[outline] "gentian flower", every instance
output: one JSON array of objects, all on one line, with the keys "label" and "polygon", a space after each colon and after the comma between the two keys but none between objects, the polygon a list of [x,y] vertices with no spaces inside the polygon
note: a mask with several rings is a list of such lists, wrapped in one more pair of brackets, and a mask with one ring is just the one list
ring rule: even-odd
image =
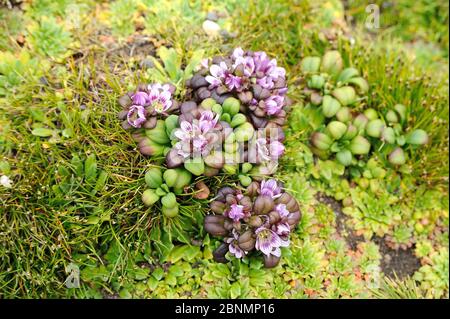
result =
[{"label": "gentian flower", "polygon": [[284,154],[285,149],[284,145],[280,142],[275,140],[276,141],[267,142],[267,138],[257,138],[255,144],[257,152],[263,162],[264,161],[276,160]]},{"label": "gentian flower", "polygon": [[230,91],[234,90],[238,91],[241,89],[242,83],[242,78],[235,76],[231,74],[227,74],[225,78],[225,84]]},{"label": "gentian flower", "polygon": [[210,88],[214,88],[219,86],[223,84],[223,81],[229,72],[228,68],[225,62],[220,62],[219,65],[215,64],[211,65],[210,69],[210,73],[211,75],[206,76],[205,79],[209,84],[210,82]]},{"label": "gentian flower", "polygon": [[225,216],[232,219],[236,222],[245,217],[245,214],[243,210],[244,206],[243,205],[233,204],[230,206],[230,210],[224,213]]},{"label": "gentian flower", "polygon": [[183,120],[180,124],[180,128],[174,131],[174,136],[181,141],[177,143],[176,142],[175,147],[178,151],[177,153],[184,158],[188,158],[191,154],[207,156],[214,145],[211,145],[210,141],[206,135],[209,132],[215,127],[219,119],[219,115],[209,111],[203,111],[199,119],[194,119],[192,123]]},{"label": "gentian flower", "polygon": [[149,92],[149,103],[154,109],[156,113],[161,113],[167,111],[172,105],[170,88],[168,84],[162,85],[158,83],[148,86]]},{"label": "gentian flower", "polygon": [[281,189],[278,185],[277,181],[273,179],[268,179],[270,180],[263,180],[261,183],[260,194],[263,195],[268,196],[272,198],[277,198],[282,195],[281,194]]},{"label": "gentian flower", "polygon": [[278,113],[282,110],[284,103],[284,97],[279,95],[272,95],[264,101],[265,107],[265,109],[268,115],[274,115]]},{"label": "gentian flower", "polygon": [[261,252],[266,255],[273,255],[277,257],[281,257],[281,252],[280,247],[286,247],[290,244],[288,240],[284,240],[274,231],[263,226],[262,226],[255,230],[256,237],[256,241],[255,248]]},{"label": "gentian flower", "polygon": [[146,123],[146,115],[147,113],[143,105],[132,105],[129,109],[128,113],[127,114],[127,120],[130,125],[136,128],[140,128],[145,121]]},{"label": "gentian flower", "polygon": [[146,106],[149,105],[149,95],[145,92],[141,91],[137,91],[132,97],[133,104],[142,106]]},{"label": "gentian flower", "polygon": [[239,235],[235,229],[233,229],[232,233],[232,237],[227,238],[226,237],[225,242],[229,244],[228,248],[230,253],[237,258],[241,258],[247,254],[247,252],[243,250],[239,247],[238,242]]},{"label": "gentian flower", "polygon": [[272,226],[272,230],[273,230],[280,236],[285,237],[289,235],[290,233],[290,227],[286,220],[290,213],[287,209],[285,204],[277,204],[275,207],[275,211],[279,213],[281,220],[277,223]]}]

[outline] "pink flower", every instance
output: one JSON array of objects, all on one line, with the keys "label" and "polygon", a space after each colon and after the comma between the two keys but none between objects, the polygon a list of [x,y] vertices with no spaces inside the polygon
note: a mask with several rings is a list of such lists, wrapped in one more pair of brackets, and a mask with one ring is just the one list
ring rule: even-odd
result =
[{"label": "pink flower", "polygon": [[161,113],[167,111],[171,107],[173,103],[171,99],[172,94],[171,94],[169,84],[162,85],[158,83],[157,84],[149,85],[148,88],[150,92],[149,95],[149,99],[150,105],[152,105],[157,113]]},{"label": "pink flower", "polygon": [[149,105],[149,96],[146,92],[140,91],[138,91],[133,95],[132,100],[135,105],[145,106]]},{"label": "pink flower", "polygon": [[267,138],[258,138],[255,143],[257,152],[262,161],[268,161],[272,160],[274,161],[276,160],[284,154],[285,149],[284,145],[280,142],[275,140],[276,141],[267,142]]},{"label": "pink flower", "polygon": [[136,128],[140,128],[145,121],[146,123],[146,111],[143,105],[132,105],[129,109],[128,111],[127,118],[128,123],[132,126]]},{"label": "pink flower", "polygon": [[260,251],[267,256],[272,255],[279,257],[281,256],[281,252],[280,247],[285,247],[289,246],[289,240],[284,240],[274,231],[263,226],[262,226],[255,230],[256,237],[256,241],[255,248]]},{"label": "pink flower", "polygon": [[273,179],[268,179],[270,180],[263,180],[261,183],[260,190],[260,194],[274,198],[277,198],[281,196],[281,189],[278,185],[277,181]]},{"label": "pink flower", "polygon": [[225,242],[229,244],[228,248],[230,253],[237,258],[241,258],[247,254],[247,252],[243,250],[239,247],[238,242],[239,235],[235,229],[233,229],[232,232],[232,237],[227,238],[226,237]]},{"label": "pink flower", "polygon": [[177,153],[184,158],[188,158],[191,154],[204,156],[208,155],[211,150],[214,146],[210,142],[206,135],[209,132],[214,129],[217,124],[220,116],[211,111],[207,110],[202,112],[199,119],[194,119],[192,123],[183,120],[180,124],[180,128],[174,131],[174,136],[180,141],[174,145],[178,151]]},{"label": "pink flower", "polygon": [[264,100],[266,113],[269,115],[273,115],[277,114],[282,110],[284,102],[284,96],[277,95],[273,95]]},{"label": "pink flower", "polygon": [[224,213],[225,216],[231,219],[236,222],[245,217],[245,214],[243,210],[244,206],[243,205],[233,204],[230,206],[230,210]]},{"label": "pink flower", "polygon": [[228,68],[225,62],[224,63],[223,61],[219,63],[219,65],[215,64],[211,65],[210,69],[210,73],[211,75],[206,76],[205,79],[209,84],[210,82],[210,88],[214,88],[219,86],[222,85],[224,80],[226,76],[229,72]]}]

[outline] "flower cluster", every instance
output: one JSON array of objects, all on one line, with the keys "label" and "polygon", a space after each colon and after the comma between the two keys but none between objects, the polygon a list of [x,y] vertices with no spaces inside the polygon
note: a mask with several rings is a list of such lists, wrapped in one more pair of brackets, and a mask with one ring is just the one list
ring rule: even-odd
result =
[{"label": "flower cluster", "polygon": [[206,216],[204,224],[205,230],[212,235],[224,237],[224,242],[214,253],[215,260],[219,262],[226,262],[225,255],[228,251],[235,258],[241,258],[253,251],[259,251],[263,254],[264,263],[267,268],[276,267],[281,257],[281,247],[289,247],[289,234],[300,221],[301,215],[298,203],[290,194],[284,192],[280,183],[273,179],[259,181],[253,181],[243,192],[238,189],[227,187],[220,189],[214,201],[209,206],[215,214]]},{"label": "flower cluster", "polygon": [[155,127],[158,118],[163,118],[178,108],[178,103],[172,99],[172,95],[176,88],[170,84],[157,84],[143,85],[139,85],[136,91],[128,93],[120,98],[119,103],[124,108],[119,114],[119,119],[123,120],[122,125],[125,129],[138,128],[143,128],[150,129]]},{"label": "flower cluster", "polygon": [[203,61],[201,70],[188,80],[187,84],[193,91],[194,98],[199,101],[210,97],[221,103],[228,97],[233,96],[238,98],[242,104],[242,111],[249,116],[255,128],[274,127],[284,125],[286,117],[286,109],[290,102],[286,95],[287,90],[285,69],[276,65],[278,61],[269,58],[265,52],[259,52],[245,51],[238,47],[228,56],[219,56]]}]

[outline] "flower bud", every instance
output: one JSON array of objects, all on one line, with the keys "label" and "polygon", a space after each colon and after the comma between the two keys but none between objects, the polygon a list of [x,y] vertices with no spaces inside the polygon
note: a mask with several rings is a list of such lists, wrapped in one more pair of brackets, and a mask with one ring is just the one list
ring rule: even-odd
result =
[{"label": "flower bud", "polygon": [[274,224],[280,221],[281,219],[281,218],[280,214],[276,211],[271,211],[271,213],[270,211],[268,215],[269,217],[269,222],[270,224]]},{"label": "flower bud", "polygon": [[216,201],[217,200],[225,203],[226,199],[226,196],[230,194],[234,194],[234,189],[228,186],[224,187],[222,187],[218,192],[216,197]]},{"label": "flower bud", "polygon": [[347,130],[343,137],[343,139],[348,140],[352,139],[358,134],[358,130],[353,124],[349,124],[347,128]]},{"label": "flower bud", "polygon": [[226,219],[225,216],[221,215],[206,215],[204,221],[204,227],[205,231],[214,236],[224,236],[228,234],[228,230],[224,228],[224,223]]},{"label": "flower bud", "polygon": [[157,195],[153,189],[148,189],[144,191],[142,195],[142,200],[145,206],[151,206],[159,200],[159,196]]},{"label": "flower bud", "polygon": [[396,138],[394,130],[392,127],[384,127],[382,131],[381,138],[384,142],[391,144],[394,144],[396,140]]},{"label": "flower bud", "polygon": [[237,99],[233,97],[229,97],[223,102],[222,107],[224,112],[229,114],[232,116],[238,113],[240,108],[240,101]]},{"label": "flower bud", "polygon": [[258,192],[259,192],[259,188],[260,186],[258,182],[253,181],[246,189],[246,194],[251,197],[253,197],[257,196]]},{"label": "flower bud", "polygon": [[162,206],[162,211],[163,215],[169,218],[172,218],[178,215],[179,213],[179,206],[177,202],[173,207],[170,207]]},{"label": "flower bud", "polygon": [[152,156],[162,156],[164,153],[164,146],[157,143],[148,138],[143,138],[138,144],[139,149],[140,151],[143,155]]},{"label": "flower bud", "polygon": [[305,57],[301,62],[301,68],[302,72],[307,73],[305,72],[313,73],[318,72],[320,67],[320,63],[321,61],[320,57]]},{"label": "flower bud", "polygon": [[178,178],[178,174],[176,170],[174,169],[167,169],[163,174],[163,176],[164,180],[168,187],[174,187]]},{"label": "flower bud", "polygon": [[334,116],[337,113],[341,106],[339,102],[339,101],[328,95],[323,96],[322,107],[322,111],[325,117],[329,118]]},{"label": "flower bud", "polygon": [[251,177],[248,177],[250,176],[240,174],[238,177],[241,185],[245,187],[249,186],[250,185],[252,181]]},{"label": "flower bud", "polygon": [[222,243],[213,253],[213,258],[216,262],[221,263],[227,263],[228,261],[225,257],[225,256],[229,249],[228,246],[228,244],[224,243]]},{"label": "flower bud", "polygon": [[253,250],[255,246],[256,240],[254,237],[254,234],[252,230],[248,230],[241,234],[238,239],[238,243],[239,247],[245,251],[249,251]]},{"label": "flower bud", "polygon": [[364,155],[369,153],[371,145],[369,141],[365,138],[362,136],[358,135],[351,141],[350,146],[350,151],[355,155]]},{"label": "flower bud", "polygon": [[382,131],[385,125],[384,124],[382,120],[378,119],[373,119],[375,120],[371,120],[367,123],[366,130],[367,135],[372,136],[370,137],[380,138],[381,136]]},{"label": "flower bud", "polygon": [[321,94],[316,92],[313,92],[310,97],[310,100],[313,105],[317,106],[321,104],[323,100],[323,98]]},{"label": "flower bud", "polygon": [[209,85],[209,84],[203,76],[197,73],[190,79],[190,87],[195,90],[201,87],[204,87]]},{"label": "flower bud", "polygon": [[240,113],[237,114],[232,117],[232,119],[230,125],[234,128],[242,124],[246,123],[246,118],[244,114]]},{"label": "flower bud", "polygon": [[347,126],[343,123],[338,121],[331,121],[327,126],[327,128],[332,137],[336,140],[338,140],[345,134],[347,130]]},{"label": "flower bud", "polygon": [[390,123],[398,123],[398,117],[396,112],[392,110],[389,110],[386,114],[386,120]]},{"label": "flower bud", "polygon": [[359,94],[365,94],[367,93],[369,89],[369,85],[367,81],[364,78],[360,77],[355,77],[350,79],[346,82],[349,84],[353,84],[356,88]]},{"label": "flower bud", "polygon": [[145,175],[145,181],[147,185],[151,188],[155,189],[159,187],[163,183],[161,170],[160,169],[155,167],[156,168],[151,168],[148,170],[147,171]]},{"label": "flower bud", "polygon": [[315,89],[320,89],[324,86],[325,82],[325,80],[322,76],[318,75],[312,75],[308,82],[308,87]]},{"label": "flower bud", "polygon": [[298,224],[301,218],[301,214],[299,210],[298,210],[289,214],[288,219],[287,217],[287,222],[289,225],[291,230],[293,230]]},{"label": "flower bud", "polygon": [[406,161],[405,154],[403,150],[399,147],[397,147],[389,154],[388,159],[391,164],[396,165],[403,165]]},{"label": "flower bud", "polygon": [[352,67],[348,67],[341,71],[337,79],[338,82],[347,83],[351,78],[359,76],[359,71],[356,69]]},{"label": "flower bud", "polygon": [[176,198],[174,194],[170,192],[171,193],[168,193],[161,198],[161,202],[164,207],[169,208],[173,208],[177,203]]},{"label": "flower bud", "polygon": [[223,153],[219,151],[214,151],[207,155],[204,159],[205,164],[213,168],[220,169],[222,168],[225,162],[225,159]]},{"label": "flower bud", "polygon": [[253,211],[258,215],[264,215],[268,213],[273,210],[274,206],[274,202],[273,201],[270,197],[266,196],[258,196],[255,201],[253,207]]},{"label": "flower bud", "polygon": [[176,149],[171,149],[166,155],[166,163],[168,168],[172,168],[177,167],[183,164],[183,160],[185,159],[179,155],[178,154]]},{"label": "flower bud", "polygon": [[365,128],[369,120],[368,119],[364,114],[361,113],[357,115],[353,121],[353,125],[359,130],[357,131],[361,131],[365,130]]},{"label": "flower bud", "polygon": [[311,136],[311,137],[310,141],[312,145],[320,150],[327,150],[331,146],[332,142],[331,138],[327,135],[323,133],[319,132],[314,132]]},{"label": "flower bud", "polygon": [[334,50],[333,51],[329,51],[325,53],[322,59],[321,70],[323,72],[327,73],[331,75],[336,75],[342,70],[343,66],[343,60],[339,52]]},{"label": "flower bud", "polygon": [[354,88],[350,86],[343,86],[345,87],[338,88],[333,91],[332,94],[340,103],[344,106],[350,105],[356,102],[356,93]]},{"label": "flower bud", "polygon": [[271,254],[269,255],[263,255],[264,264],[265,268],[273,268],[277,266],[281,258],[282,257],[279,257],[275,256]]},{"label": "flower bud", "polygon": [[258,216],[254,215],[249,218],[248,224],[253,227],[256,228],[260,227],[263,223],[263,220]]},{"label": "flower bud", "polygon": [[196,158],[189,159],[191,158],[185,160],[184,165],[185,169],[186,169],[194,175],[197,176],[199,176],[203,174],[205,170],[205,164],[203,159],[199,157],[196,157]]},{"label": "flower bud", "polygon": [[338,121],[346,123],[352,120],[352,115],[350,109],[347,107],[341,107],[336,114],[336,117]]},{"label": "flower bud", "polygon": [[200,181],[195,184],[196,193],[193,196],[194,198],[202,200],[202,199],[206,199],[209,197],[210,191],[208,187],[203,181]]},{"label": "flower bud", "polygon": [[374,120],[378,118],[378,113],[373,108],[369,108],[364,111],[364,115],[366,116],[369,121],[372,120]]},{"label": "flower bud", "polygon": [[219,214],[223,214],[224,211],[226,207],[225,203],[215,200],[210,203],[210,208],[214,213]]},{"label": "flower bud", "polygon": [[245,174],[246,173],[248,173],[252,168],[253,167],[252,164],[248,163],[243,163],[241,167],[241,172]]},{"label": "flower bud", "polygon": [[241,142],[245,142],[250,140],[253,136],[255,131],[253,127],[249,122],[246,122],[236,128],[235,131],[236,141]]},{"label": "flower bud", "polygon": [[336,158],[341,165],[347,166],[351,165],[353,158],[352,153],[348,150],[342,150],[336,154]]},{"label": "flower bud", "polygon": [[407,135],[406,139],[406,143],[416,145],[422,145],[427,143],[429,138],[428,139],[428,135],[424,130],[420,129],[416,129]]}]

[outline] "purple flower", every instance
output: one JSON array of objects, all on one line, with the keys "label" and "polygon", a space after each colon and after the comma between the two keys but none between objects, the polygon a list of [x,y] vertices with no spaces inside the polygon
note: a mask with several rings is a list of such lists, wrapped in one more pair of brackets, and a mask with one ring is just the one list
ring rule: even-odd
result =
[{"label": "purple flower", "polygon": [[146,92],[140,91],[139,91],[135,93],[132,98],[133,104],[142,106],[146,106],[149,104],[149,100],[150,100],[149,96]]},{"label": "purple flower", "polygon": [[247,254],[247,252],[243,250],[239,247],[238,242],[239,235],[235,229],[233,229],[232,232],[232,237],[229,237],[225,239],[225,242],[229,244],[229,252],[234,256],[237,258],[241,258]]},{"label": "purple flower", "polygon": [[132,105],[129,109],[127,116],[127,120],[130,125],[136,128],[140,128],[145,121],[146,123],[146,111],[143,105]]},{"label": "purple flower", "polygon": [[265,105],[265,109],[268,115],[274,115],[279,113],[283,107],[284,101],[284,96],[277,95],[273,95],[264,100]]},{"label": "purple flower", "polygon": [[269,76],[274,79],[278,79],[280,77],[285,78],[285,68],[277,67],[277,63],[275,59],[269,59],[266,53],[261,51],[262,52],[255,52],[254,55],[255,68],[255,72],[258,78],[261,78],[265,76]]},{"label": "purple flower", "polygon": [[230,210],[224,213],[225,216],[232,219],[236,222],[245,217],[245,214],[243,210],[244,206],[243,205],[233,204],[230,206]]},{"label": "purple flower", "polygon": [[288,223],[286,222],[278,222],[278,223],[272,226],[273,231],[275,231],[277,235],[284,237],[288,236],[290,233],[290,227]]},{"label": "purple flower", "polygon": [[230,91],[231,91],[234,89],[238,91],[241,89],[242,83],[242,78],[235,76],[231,74],[227,74],[225,78],[225,84]]},{"label": "purple flower", "polygon": [[189,157],[192,154],[206,156],[214,146],[210,142],[206,135],[209,132],[217,125],[220,116],[208,110],[202,112],[199,119],[194,119],[192,123],[183,120],[180,124],[180,128],[174,131],[174,135],[180,142],[176,143],[174,147],[178,150],[177,154],[185,158]]},{"label": "purple flower", "polygon": [[275,212],[276,210],[279,214],[281,218],[281,220],[277,223],[272,226],[272,230],[276,232],[279,236],[286,237],[290,234],[290,226],[288,222],[287,223],[287,219],[290,214],[290,213],[287,209],[285,204],[277,204],[275,207]]},{"label": "purple flower", "polygon": [[271,180],[263,180],[261,183],[260,194],[274,198],[277,198],[281,196],[281,189],[278,185],[277,181],[273,179],[269,179]]},{"label": "purple flower", "polygon": [[158,84],[149,85],[148,88],[150,92],[148,99],[150,103],[154,108],[157,113],[161,113],[166,111],[172,106],[172,102],[171,97],[172,95],[170,91],[170,86],[167,84],[163,85],[156,83]]},{"label": "purple flower", "polygon": [[258,138],[256,141],[256,146],[258,154],[263,162],[264,161],[276,160],[284,154],[285,149],[284,145],[280,142],[279,141],[275,141],[267,142],[267,138]]},{"label": "purple flower", "polygon": [[274,231],[263,226],[260,227],[255,230],[256,237],[256,241],[255,248],[260,251],[267,256],[272,255],[279,257],[281,256],[281,252],[280,247],[286,247],[289,245],[289,241],[283,239]]},{"label": "purple flower", "polygon": [[205,79],[209,84],[210,82],[210,88],[214,88],[219,86],[223,84],[223,81],[229,72],[228,68],[225,62],[220,62],[219,65],[215,64],[211,65],[210,69],[210,73],[211,75],[206,76]]},{"label": "purple flower", "polygon": [[268,76],[265,76],[256,80],[256,83],[262,87],[268,89],[272,89],[274,86],[274,82],[272,77]]},{"label": "purple flower", "polygon": [[277,204],[275,207],[275,211],[276,211],[280,214],[281,218],[283,218],[288,217],[290,213],[287,209],[285,204]]}]

